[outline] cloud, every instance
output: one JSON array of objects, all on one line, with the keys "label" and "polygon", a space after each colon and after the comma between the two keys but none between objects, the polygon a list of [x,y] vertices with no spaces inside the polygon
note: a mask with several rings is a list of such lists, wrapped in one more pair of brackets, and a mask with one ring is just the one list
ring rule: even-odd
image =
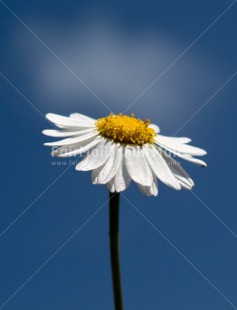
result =
[{"label": "cloud", "polygon": [[[152,33],[145,31],[133,35],[117,29],[115,25],[97,20],[83,25],[72,25],[54,26],[45,22],[32,25],[32,29],[40,29],[41,37],[62,61],[61,62],[46,49],[41,46],[44,51],[39,53],[39,43],[33,37],[29,54],[24,54],[24,61],[28,62],[28,67],[30,71],[31,81],[34,85],[35,95],[42,100],[42,105],[46,105],[49,111],[60,109],[75,111],[93,110],[99,113],[108,114],[107,106],[116,113],[124,111],[161,73],[165,71],[168,67],[186,47],[180,44],[175,40],[162,33]],[[155,116],[173,121],[179,115],[191,112],[194,106],[203,103],[196,98],[205,99],[210,94],[216,82],[215,76],[210,65],[189,51],[166,72],[127,112],[148,116]],[[18,46],[20,51],[25,41],[29,41],[29,36],[25,37],[21,32]],[[87,87],[103,101],[105,106],[89,91]],[[72,70],[73,73],[62,64],[62,62]]]}]

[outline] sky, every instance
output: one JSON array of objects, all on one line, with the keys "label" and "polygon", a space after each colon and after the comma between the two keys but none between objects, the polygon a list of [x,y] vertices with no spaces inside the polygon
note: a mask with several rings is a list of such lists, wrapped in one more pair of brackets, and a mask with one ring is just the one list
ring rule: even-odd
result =
[{"label": "sky", "polygon": [[149,118],[160,127],[163,135],[186,136],[192,138],[192,144],[208,151],[205,160],[209,166],[204,169],[187,162],[181,163],[196,182],[193,191],[175,191],[159,183],[159,197],[145,197],[133,183],[121,196],[120,225],[120,248],[124,303],[125,309],[174,310],[222,310],[237,309],[237,245],[236,172],[236,139],[237,23],[237,1],[222,0],[178,1],[63,1],[32,1],[0,0],[0,74],[1,109],[0,122],[3,134],[0,153],[1,163],[0,244],[0,309],[10,310],[29,309],[72,310],[113,309],[113,302],[110,267],[108,227],[108,192],[105,186],[92,186],[90,172],[75,172],[73,161],[51,158],[50,149],[43,146],[48,140],[41,132],[52,127],[43,116],[48,112],[66,115],[77,112],[96,118],[106,116],[111,112],[132,114],[143,119]]}]

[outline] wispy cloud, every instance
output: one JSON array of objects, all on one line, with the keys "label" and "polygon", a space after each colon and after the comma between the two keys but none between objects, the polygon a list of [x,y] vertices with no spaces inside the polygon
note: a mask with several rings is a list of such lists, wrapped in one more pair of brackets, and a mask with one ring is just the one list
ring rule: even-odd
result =
[{"label": "wispy cloud", "polygon": [[[85,25],[66,25],[54,27],[45,21],[41,24],[32,25],[33,29],[40,29],[41,37],[66,64],[115,112],[123,111],[177,56],[186,47],[163,33],[152,33],[145,31],[132,35],[123,31],[117,30],[114,24],[96,21],[89,22]],[[197,97],[201,100],[213,90],[218,81],[211,67],[203,58],[196,56],[194,52],[190,51],[161,78],[132,108],[133,112],[149,116],[148,111],[152,111],[152,115],[157,114],[161,118],[173,115],[177,118],[177,113],[191,110],[197,103]],[[42,105],[47,105],[49,110],[55,110],[55,107],[68,107],[72,110],[94,109],[100,111],[105,109],[98,100],[50,53],[39,53],[39,43],[31,45],[31,50],[23,56],[28,63],[32,80],[36,88],[37,96],[42,99]],[[21,32],[19,43],[19,50],[24,44],[24,40],[29,40],[29,36],[25,37]]]}]

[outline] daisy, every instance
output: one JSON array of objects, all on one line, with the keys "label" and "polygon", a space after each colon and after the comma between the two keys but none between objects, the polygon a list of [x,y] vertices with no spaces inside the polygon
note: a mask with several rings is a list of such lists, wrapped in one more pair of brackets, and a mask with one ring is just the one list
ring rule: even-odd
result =
[{"label": "daisy", "polygon": [[177,190],[184,189],[190,189],[194,186],[194,182],[187,173],[171,155],[176,156],[195,164],[205,167],[206,163],[199,159],[194,158],[193,156],[202,156],[206,154],[205,150],[188,145],[191,140],[185,137],[171,137],[160,135],[160,131],[158,125],[150,124],[150,120],[143,121],[132,114],[129,116],[120,114],[118,115],[111,114],[108,116],[97,120],[81,114],[74,113],[67,117],[49,113],[45,117],[60,129],[58,130],[44,130],[43,134],[49,136],[63,139],[55,142],[45,143],[48,146],[54,147],[52,156],[63,157],[68,157],[77,156],[86,153],[83,159],[76,166],[76,170],[81,171],[87,171],[92,170],[92,180],[93,184],[106,184],[111,193],[115,192],[119,193],[125,190],[133,179],[144,194],[158,196],[158,179],[170,187]]}]

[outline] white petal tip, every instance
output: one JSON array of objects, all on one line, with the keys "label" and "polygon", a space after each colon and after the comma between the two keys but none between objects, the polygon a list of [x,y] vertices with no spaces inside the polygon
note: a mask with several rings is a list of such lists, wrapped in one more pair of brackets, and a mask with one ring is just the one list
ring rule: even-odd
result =
[{"label": "white petal tip", "polygon": [[42,145],[47,146],[53,146],[51,144],[53,143],[45,143]]},{"label": "white petal tip", "polygon": [[49,121],[54,114],[50,113],[47,113],[45,116]]},{"label": "white petal tip", "polygon": [[58,155],[53,155],[61,158],[73,157],[71,155],[63,154],[56,154]]},{"label": "white petal tip", "polygon": [[169,185],[171,187],[176,190],[178,190],[178,191],[182,189],[181,185],[177,182],[175,184],[173,183]]},{"label": "white petal tip", "polygon": [[52,123],[56,122],[55,121],[55,117],[57,120],[58,115],[60,117],[62,116],[53,113],[49,113],[45,115],[46,119],[47,119]]},{"label": "white petal tip", "polygon": [[[75,170],[80,171],[84,171],[84,172],[92,170],[90,168],[82,167],[77,168],[76,166]],[[97,182],[97,184],[98,184],[98,183]]]}]

